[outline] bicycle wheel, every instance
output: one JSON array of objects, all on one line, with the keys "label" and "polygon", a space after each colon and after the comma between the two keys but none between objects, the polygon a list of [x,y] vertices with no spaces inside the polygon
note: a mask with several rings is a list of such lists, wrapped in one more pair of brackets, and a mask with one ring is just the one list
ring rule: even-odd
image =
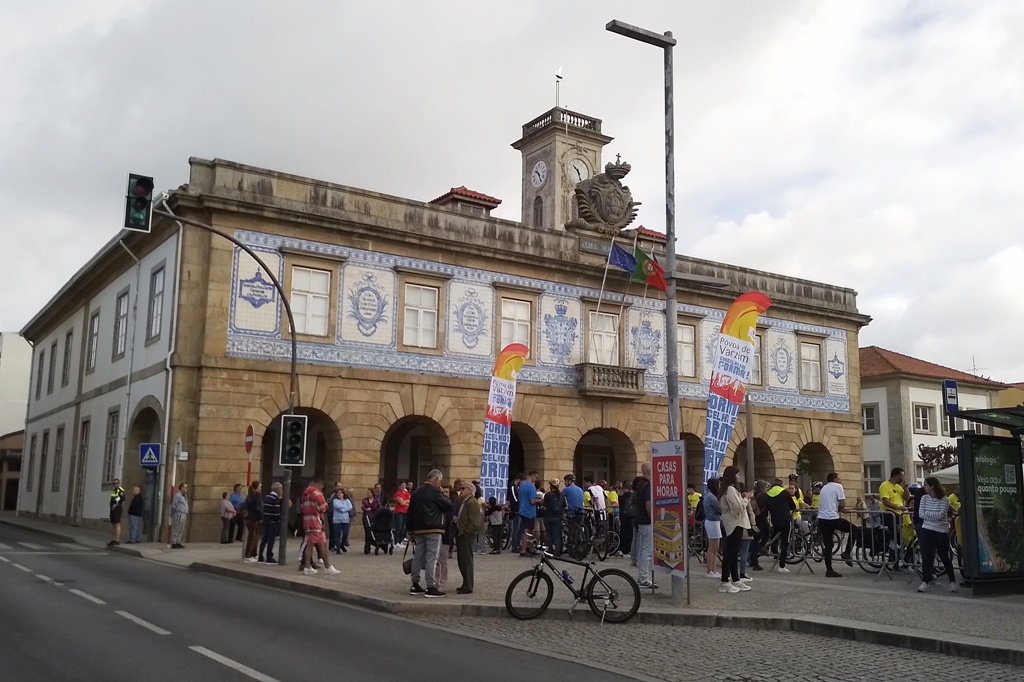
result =
[{"label": "bicycle wheel", "polygon": [[501,549],[506,550],[510,549],[512,541],[512,524],[511,520],[506,518],[503,522],[502,527],[502,532]]},{"label": "bicycle wheel", "polygon": [[586,538],[584,529],[579,526],[575,526],[569,534],[569,539],[568,550],[570,557],[578,561],[583,561],[589,552],[590,548],[589,542]]},{"label": "bicycle wheel", "polygon": [[593,541],[593,545],[595,553],[599,561],[605,561],[609,555],[613,553],[618,546],[619,542],[619,535],[613,531],[609,531],[604,534]]},{"label": "bicycle wheel", "polygon": [[864,571],[873,574],[878,574],[885,562],[885,548],[874,550],[860,546],[856,546],[856,558],[859,565]]},{"label": "bicycle wheel", "polygon": [[593,613],[605,622],[616,623],[623,623],[629,620],[637,613],[641,600],[640,589],[633,577],[624,571],[612,568],[599,571],[591,581],[586,590],[586,599]]},{"label": "bicycle wheel", "polygon": [[505,605],[511,616],[520,620],[529,620],[538,617],[547,609],[553,597],[553,583],[550,576],[539,568],[523,572],[514,578],[507,589],[505,597]]}]

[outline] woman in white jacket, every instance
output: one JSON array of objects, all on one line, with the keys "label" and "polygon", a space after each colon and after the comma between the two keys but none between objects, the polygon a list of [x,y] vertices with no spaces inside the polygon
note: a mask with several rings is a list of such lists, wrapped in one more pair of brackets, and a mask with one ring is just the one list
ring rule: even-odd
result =
[{"label": "woman in white jacket", "polygon": [[752,589],[745,583],[740,581],[739,570],[739,554],[745,531],[749,533],[751,526],[744,500],[737,489],[738,470],[737,466],[727,466],[721,478],[719,496],[725,535],[723,555],[721,586],[720,591],[726,593],[735,593]]}]

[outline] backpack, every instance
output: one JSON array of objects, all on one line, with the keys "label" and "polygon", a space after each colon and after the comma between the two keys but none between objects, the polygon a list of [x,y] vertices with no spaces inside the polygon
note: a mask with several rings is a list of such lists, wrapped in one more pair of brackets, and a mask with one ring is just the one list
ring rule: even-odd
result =
[{"label": "backpack", "polygon": [[698,502],[695,511],[695,521],[702,522],[706,520],[706,517],[704,509],[704,501],[703,496]]},{"label": "backpack", "polygon": [[557,492],[551,491],[545,495],[543,506],[546,515],[560,517],[563,512],[563,499],[561,494]]}]

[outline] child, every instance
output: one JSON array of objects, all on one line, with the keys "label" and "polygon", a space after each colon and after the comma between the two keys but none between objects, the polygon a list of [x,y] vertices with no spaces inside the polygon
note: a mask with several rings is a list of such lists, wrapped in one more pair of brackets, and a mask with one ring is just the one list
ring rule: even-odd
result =
[{"label": "child", "polygon": [[497,503],[496,498],[493,496],[489,498],[485,513],[487,517],[491,540],[492,549],[490,554],[501,554],[503,515],[502,506]]}]

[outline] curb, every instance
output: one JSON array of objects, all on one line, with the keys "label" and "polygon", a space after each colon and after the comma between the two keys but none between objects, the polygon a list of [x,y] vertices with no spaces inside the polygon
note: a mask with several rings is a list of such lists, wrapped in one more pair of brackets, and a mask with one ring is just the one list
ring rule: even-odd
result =
[{"label": "curb", "polygon": [[[782,614],[770,612],[749,612],[719,611],[694,609],[684,613],[664,611],[639,611],[633,622],[652,625],[788,632],[849,640],[1015,666],[1024,668],[1024,644],[900,627],[808,614]],[[232,567],[195,561],[189,566],[192,570],[306,594],[379,612],[400,615],[429,615],[504,618],[508,614],[503,604],[455,603],[438,600],[411,601],[390,599],[313,584],[301,583],[271,574],[254,573]],[[566,610],[547,610],[542,618],[552,620],[572,620]],[[588,610],[576,612],[586,614],[582,618],[592,618]]]},{"label": "curb", "polygon": [[146,558],[141,550],[122,546],[110,547],[105,545],[98,541],[94,542],[83,542],[81,537],[45,528],[40,528],[33,525],[19,523],[17,518],[0,518],[0,524],[39,534],[66,542],[84,546],[93,549],[103,550],[122,554],[138,558]]}]

